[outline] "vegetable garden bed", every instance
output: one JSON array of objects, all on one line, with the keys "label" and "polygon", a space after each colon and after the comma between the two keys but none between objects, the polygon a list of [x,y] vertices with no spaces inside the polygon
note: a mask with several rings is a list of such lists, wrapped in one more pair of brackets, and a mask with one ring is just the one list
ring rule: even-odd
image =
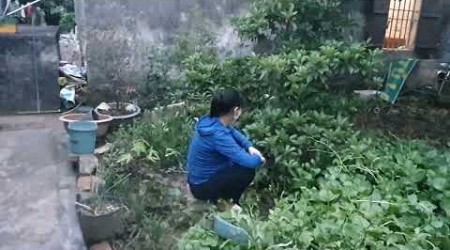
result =
[{"label": "vegetable garden bed", "polygon": [[[347,77],[359,79],[361,84],[373,86],[383,74],[382,53],[364,44],[333,40],[335,34],[345,29],[330,24],[339,19],[339,1],[291,0],[283,2],[267,0],[255,5],[248,16],[236,21],[238,30],[248,37],[259,39],[271,32],[276,35],[277,44],[269,54],[228,59],[218,58],[215,54],[198,52],[197,48],[178,65],[183,73],[171,93],[180,93],[176,99],[187,104],[174,114],[160,110],[157,121],[144,117],[141,121],[117,131],[113,138],[113,149],[104,158],[104,167],[100,172],[112,187],[107,187],[125,200],[130,210],[127,233],[118,240],[121,249],[175,249],[190,250],[213,249],[267,249],[392,250],[450,249],[450,183],[450,154],[448,149],[434,146],[427,141],[410,139],[437,139],[446,127],[445,114],[435,114],[439,121],[434,121],[426,106],[415,104],[429,119],[422,122],[410,107],[397,113],[377,117],[366,112],[374,107],[353,99],[337,89],[331,90],[330,81]],[[231,219],[248,232],[249,241],[246,247],[221,238],[212,230],[200,223],[202,217],[215,214],[215,210],[199,209],[186,199],[180,179],[183,174],[187,148],[194,124],[194,118],[208,112],[209,95],[218,89],[239,89],[248,99],[248,108],[239,125],[262,151],[268,160],[267,165],[258,171],[255,183],[245,195],[242,202],[245,213]],[[377,134],[371,133],[374,128],[382,131]],[[298,28],[303,32],[291,32]],[[180,88],[179,82],[187,83]]]}]

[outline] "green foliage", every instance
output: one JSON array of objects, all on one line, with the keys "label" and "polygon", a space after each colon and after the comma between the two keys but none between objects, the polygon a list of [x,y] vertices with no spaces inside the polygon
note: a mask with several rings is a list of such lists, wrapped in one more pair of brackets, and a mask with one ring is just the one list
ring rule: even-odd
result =
[{"label": "green foliage", "polygon": [[[421,142],[392,141],[388,138],[374,138],[357,133],[345,118],[326,115],[313,111],[309,111],[303,114],[293,112],[287,113],[279,109],[269,110],[258,113],[247,129],[255,138],[258,144],[270,158],[266,176],[260,181],[271,183],[273,196],[288,195],[279,200],[271,210],[267,218],[256,216],[233,218],[251,234],[251,240],[247,249],[423,249],[447,249],[449,242],[448,236],[450,224],[448,219],[449,207],[448,186],[445,179],[449,178],[450,154],[430,147]],[[203,233],[200,237],[215,249],[239,249],[237,245]],[[200,229],[195,228],[184,237],[182,244],[194,249],[200,244],[195,237]]]},{"label": "green foliage", "polygon": [[202,54],[196,54],[185,60],[186,76],[191,91],[210,94],[224,88],[234,88],[246,94],[251,107],[263,107],[270,103],[282,107],[291,107],[298,108],[309,103],[305,100],[314,99],[330,87],[330,82],[339,77],[357,76],[363,82],[370,82],[381,73],[383,66],[380,59],[381,55],[380,51],[367,49],[364,44],[354,44],[349,46],[342,42],[327,42],[316,50],[309,51],[305,50],[297,50],[292,52],[263,57],[247,57],[220,61],[213,56]]},{"label": "green foliage", "polygon": [[249,216],[234,219],[250,233],[251,239],[247,248],[219,238],[210,231],[197,226],[185,235],[179,245],[180,249],[369,249],[447,249],[450,222],[446,217],[448,205],[446,194],[450,188],[445,183],[450,156],[417,142],[393,141],[389,138],[375,138],[361,134],[353,128],[348,117],[358,109],[357,103],[330,91],[335,78],[357,77],[362,80],[372,81],[383,71],[379,51],[372,51],[359,44],[350,45],[340,42],[326,42],[315,50],[296,50],[269,56],[250,57],[220,61],[213,57],[197,54],[186,60],[186,75],[190,89],[195,92],[211,93],[224,88],[236,88],[247,95],[252,110],[240,123],[267,157],[267,166],[259,172],[256,189],[270,189],[270,194],[274,199],[281,197],[270,211],[268,217],[258,215],[260,211]]},{"label": "green foliage", "polygon": [[[365,44],[351,44],[328,40],[340,36],[349,21],[339,8],[340,1],[323,0],[319,1],[267,0],[257,2],[249,16],[236,20],[242,36],[259,40],[273,40],[277,48],[286,47],[274,55],[238,58],[221,60],[215,54],[190,45],[188,41],[178,43],[178,48],[189,52],[180,51],[174,56],[162,56],[162,61],[154,60],[148,83],[149,87],[162,83],[171,83],[159,89],[148,88],[147,94],[153,102],[149,107],[175,100],[185,100],[188,109],[174,115],[162,110],[160,120],[147,119],[117,132],[112,153],[107,158],[111,165],[106,178],[112,190],[126,196],[132,213],[130,224],[142,233],[133,248],[149,249],[151,245],[160,244],[161,235],[178,232],[192,225],[192,216],[185,210],[177,192],[171,189],[165,189],[158,170],[166,171],[183,166],[189,138],[193,128],[193,118],[206,113],[210,95],[220,89],[237,89],[247,96],[250,109],[241,119],[240,124],[268,159],[267,165],[258,172],[253,192],[248,195],[243,203],[249,214],[233,215],[232,220],[248,231],[251,237],[248,247],[240,246],[219,237],[213,232],[199,225],[192,227],[178,243],[179,249],[327,249],[331,250],[350,249],[408,250],[449,249],[450,186],[446,181],[450,176],[450,154],[428,146],[421,142],[396,140],[384,137],[375,137],[358,132],[349,121],[351,115],[366,107],[359,102],[345,97],[334,87],[337,79],[356,78],[364,85],[370,84],[382,74],[383,67],[380,50],[369,50]],[[168,213],[154,213],[154,204],[169,205],[163,209]],[[169,74],[175,69],[180,71],[175,85]],[[164,95],[175,90],[173,96]]]},{"label": "green foliage", "polygon": [[188,143],[193,131],[194,121],[192,114],[192,110],[184,109],[179,112],[171,112],[163,108],[159,111],[155,111],[154,115],[158,117],[152,120],[145,119],[134,124],[130,127],[124,127],[114,134],[114,142],[113,155],[117,157],[116,164],[126,165],[136,161],[143,160],[157,169],[180,169],[183,165],[186,159],[185,158]]},{"label": "green foliage", "polygon": [[[164,106],[178,101],[183,98],[185,99],[189,91],[185,85],[185,76],[183,62],[194,54],[199,53],[215,58],[216,51],[212,44],[214,39],[210,34],[200,29],[198,33],[192,34],[179,33],[175,35],[175,41],[173,47],[163,48],[153,48],[150,53],[149,58],[148,73],[145,81],[138,87],[139,97],[139,104],[141,108],[148,109],[152,109],[158,106]],[[193,99],[192,97],[187,99]]]},{"label": "green foliage", "polygon": [[[62,31],[65,32],[72,30],[75,25],[74,6],[74,0],[47,0],[41,2],[36,5],[41,8],[45,14],[45,20],[47,25],[61,25]],[[19,3],[23,5],[31,1],[25,0],[19,0]]]},{"label": "green foliage", "polygon": [[272,49],[269,48],[269,51],[277,50],[281,49],[316,48],[325,41],[331,39],[341,39],[347,29],[351,27],[353,21],[341,10],[341,1],[337,0],[304,0],[300,1],[294,0],[264,0],[255,2],[248,15],[236,19],[235,23],[240,34],[245,38],[251,39],[261,43],[267,41],[272,45]]},{"label": "green foliage", "polygon": [[110,138],[113,142],[112,149],[104,156],[99,174],[106,180],[108,191],[122,198],[129,209],[130,213],[127,217],[128,233],[130,239],[121,237],[116,243],[123,249],[172,249],[176,243],[172,238],[173,235],[180,235],[201,218],[202,212],[185,208],[186,198],[180,191],[184,186],[184,173],[178,174],[183,171],[185,165],[188,142],[193,132],[194,118],[200,113],[204,112],[203,106],[199,105],[176,109],[161,108],[150,113],[144,114],[144,118],[131,126],[121,128]]},{"label": "green foliage", "polygon": [[176,95],[173,90],[177,89],[177,77],[170,74],[171,70],[178,71],[171,59],[171,55],[169,50],[160,48],[153,48],[149,57],[149,70],[146,79],[146,81],[141,84],[138,89],[139,95],[139,106],[144,109],[152,109],[160,105],[165,105],[170,104]]},{"label": "green foliage", "polygon": [[129,210],[126,220],[127,228],[127,233],[117,239],[115,243],[119,249],[172,249],[176,242],[173,241],[172,236],[180,233],[186,230],[203,215],[199,212],[191,211],[184,206],[186,200],[176,183],[177,179],[166,177],[167,175],[163,169],[156,169],[150,165],[146,159],[140,160],[134,160],[127,165],[117,164],[117,157],[113,154],[108,154],[103,160],[101,171],[100,171],[107,184],[106,189],[113,194],[120,197],[125,203]]},{"label": "green foliage", "polygon": [[[132,189],[124,193],[140,193],[135,200],[129,201],[134,214],[133,221],[148,221],[150,200],[165,203],[152,195],[159,192],[129,178],[129,174],[141,176],[145,181],[147,175],[141,173],[142,168],[161,170],[179,169],[185,161],[188,141],[193,129],[193,118],[207,113],[207,106],[201,104],[208,102],[211,94],[219,89],[236,88],[247,95],[251,111],[242,119],[241,124],[267,156],[269,161],[268,167],[259,174],[255,187],[270,190],[266,197],[278,197],[283,192],[294,193],[303,191],[300,187],[317,188],[317,181],[327,170],[327,166],[332,165],[333,159],[329,147],[344,147],[347,139],[355,137],[355,132],[345,116],[354,112],[357,104],[336,94],[332,95],[326,92],[332,86],[331,82],[337,77],[355,76],[369,81],[380,72],[379,52],[366,49],[364,45],[356,44],[351,46],[338,42],[328,42],[315,51],[300,50],[264,57],[250,57],[220,60],[212,53],[197,53],[187,58],[183,63],[186,85],[162,87],[161,91],[148,90],[149,96],[155,94],[154,100],[165,101],[170,100],[165,94],[175,89],[175,98],[182,98],[189,109],[175,115],[162,111],[163,116],[161,120],[153,121],[146,119],[129,128],[122,129],[115,135],[112,161],[123,170],[114,174],[112,179],[125,179]],[[221,240],[211,232],[197,228],[182,241],[185,249],[240,249],[230,243]],[[169,56],[159,56],[163,61],[153,60],[154,69],[150,74],[155,81],[148,86],[155,86],[167,77],[174,62],[164,61]],[[247,222],[264,225],[265,221],[256,216]],[[254,234],[266,234],[265,227],[270,228],[268,224],[261,229],[255,230]],[[266,249],[267,243],[261,242],[257,249]],[[275,246],[283,243],[274,238],[271,245]],[[113,190],[120,190],[121,186],[116,186]],[[139,222],[137,227],[146,227]],[[156,227],[164,228],[159,222]],[[270,230],[280,230],[274,226]]]},{"label": "green foliage", "polygon": [[68,13],[62,13],[61,18],[59,25],[60,25],[61,32],[66,33],[73,31],[75,27],[75,14],[74,12],[70,12]]}]

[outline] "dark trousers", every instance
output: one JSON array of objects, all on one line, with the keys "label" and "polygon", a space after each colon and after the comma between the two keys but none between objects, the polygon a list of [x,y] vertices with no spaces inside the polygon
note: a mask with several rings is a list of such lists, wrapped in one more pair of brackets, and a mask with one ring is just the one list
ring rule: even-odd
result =
[{"label": "dark trousers", "polygon": [[234,166],[234,167],[223,170],[215,175],[208,182],[197,185],[189,184],[191,192],[195,198],[200,200],[212,202],[212,203],[216,204],[219,199],[228,200],[232,200],[234,204],[239,204],[239,200],[244,192],[248,187],[253,180],[255,176],[255,170],[238,166]]}]

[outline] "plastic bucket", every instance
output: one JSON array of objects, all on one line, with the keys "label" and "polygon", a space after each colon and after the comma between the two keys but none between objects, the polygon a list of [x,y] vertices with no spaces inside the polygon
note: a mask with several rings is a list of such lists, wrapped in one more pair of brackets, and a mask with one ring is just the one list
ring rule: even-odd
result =
[{"label": "plastic bucket", "polygon": [[96,123],[88,121],[76,121],[69,124],[68,129],[70,137],[70,146],[72,154],[91,154],[95,151],[96,135],[96,131],[98,127]]}]

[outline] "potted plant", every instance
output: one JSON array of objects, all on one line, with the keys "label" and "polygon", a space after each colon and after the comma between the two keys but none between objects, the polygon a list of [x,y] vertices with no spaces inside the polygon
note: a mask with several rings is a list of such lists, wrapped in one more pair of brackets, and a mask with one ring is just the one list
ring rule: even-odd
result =
[{"label": "potted plant", "polygon": [[121,124],[125,124],[130,123],[137,117],[141,114],[141,110],[139,106],[128,101],[132,99],[136,95],[136,91],[134,87],[130,86],[120,86],[120,81],[112,81],[116,84],[112,84],[114,89],[112,92],[113,100],[116,100],[112,102],[103,103],[94,110],[101,115],[110,115],[113,119],[113,128]]},{"label": "potted plant", "polygon": [[99,195],[83,200],[79,200],[76,204],[78,217],[84,240],[88,246],[100,242],[113,239],[124,231],[124,225],[123,221],[126,208],[118,199],[111,196]]}]

